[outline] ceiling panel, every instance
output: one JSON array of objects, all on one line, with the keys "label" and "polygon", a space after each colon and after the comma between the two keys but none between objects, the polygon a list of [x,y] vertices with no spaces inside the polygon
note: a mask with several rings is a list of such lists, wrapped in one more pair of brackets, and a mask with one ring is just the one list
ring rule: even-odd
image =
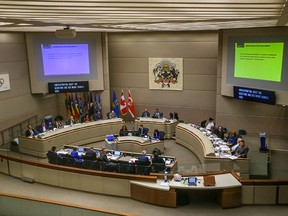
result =
[{"label": "ceiling panel", "polygon": [[221,29],[278,26],[285,26],[288,22],[288,17],[287,0],[176,0],[98,0],[68,1],[62,0],[40,1],[42,0],[28,1],[17,0],[11,1],[8,0],[4,1],[0,1],[0,31],[55,31],[56,29],[63,28],[68,25],[78,31],[108,32],[139,31],[182,31],[205,30],[214,30]]}]

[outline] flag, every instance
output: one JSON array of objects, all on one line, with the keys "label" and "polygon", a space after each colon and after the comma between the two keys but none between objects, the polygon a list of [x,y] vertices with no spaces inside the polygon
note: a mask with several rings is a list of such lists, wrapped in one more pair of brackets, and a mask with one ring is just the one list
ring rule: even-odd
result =
[{"label": "flag", "polygon": [[98,113],[99,111],[102,117],[102,108],[101,101],[100,94],[98,94],[98,105],[97,103],[98,107]]},{"label": "flag", "polygon": [[75,117],[77,119],[81,118],[80,117],[80,113],[78,101],[78,97],[76,93],[75,95],[74,107]]},{"label": "flag", "polygon": [[65,105],[67,111],[69,108],[68,104],[68,100],[67,93],[64,94],[65,98],[64,101],[65,99]]},{"label": "flag", "polygon": [[70,114],[74,117],[75,116],[74,105],[74,101],[72,93],[71,95],[71,99],[69,94],[70,108]]},{"label": "flag", "polygon": [[119,103],[117,99],[115,90],[114,89],[112,103],[112,108],[117,116],[118,118],[120,114],[119,109]]},{"label": "flag", "polygon": [[94,96],[94,120],[95,118],[95,117],[98,111],[98,106],[96,94]]},{"label": "flag", "polygon": [[128,94],[128,109],[132,117],[135,118],[136,114],[135,113],[135,109],[134,102],[132,98],[132,95],[129,89]]},{"label": "flag", "polygon": [[126,101],[124,96],[123,89],[121,93],[120,104],[120,111],[123,116],[127,114],[127,108]]}]

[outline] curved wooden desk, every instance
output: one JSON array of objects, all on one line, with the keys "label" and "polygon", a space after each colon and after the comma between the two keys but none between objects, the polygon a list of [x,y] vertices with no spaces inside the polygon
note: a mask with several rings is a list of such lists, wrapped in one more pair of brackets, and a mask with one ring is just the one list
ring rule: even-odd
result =
[{"label": "curved wooden desk", "polygon": [[[215,180],[215,186],[204,186],[200,183],[195,186],[191,186],[187,185],[184,181],[177,182],[173,180],[169,181],[166,186],[161,185],[163,181],[157,179],[157,183],[148,183],[133,181],[131,181],[131,196],[133,199],[152,204],[160,205],[170,207],[177,207],[177,201],[176,199],[177,195],[177,190],[202,191],[208,190],[212,190],[216,191],[217,195],[217,199],[220,204],[222,208],[227,208],[236,207],[241,205],[241,183],[230,173],[214,174]],[[197,177],[203,179],[204,176]]]},{"label": "curved wooden desk", "polygon": [[250,158],[239,158],[235,160],[232,160],[228,158],[223,158],[215,156],[214,149],[212,144],[208,137],[204,135],[201,131],[193,127],[189,124],[179,123],[176,127],[176,142],[184,146],[193,152],[198,158],[203,166],[204,171],[208,172],[213,171],[232,170],[232,169],[240,172],[241,178],[245,179],[249,179],[250,163]]},{"label": "curved wooden desk", "polygon": [[162,152],[164,152],[164,142],[160,140],[146,140],[142,137],[132,136],[121,136],[117,137],[115,141],[116,141],[117,149],[122,151],[135,152],[140,152],[145,149],[148,154],[152,154],[154,149],[157,148]]},{"label": "curved wooden desk", "polygon": [[135,120],[135,130],[139,130],[138,129],[142,123],[144,127],[149,129],[149,134],[153,134],[154,130],[157,129],[160,131],[164,131],[165,133],[165,138],[170,139],[174,136],[175,132],[175,128],[178,123],[176,120],[162,119],[153,118],[149,118],[139,117],[139,118]]},{"label": "curved wooden desk", "polygon": [[110,119],[91,122],[87,123],[77,124],[71,127],[64,128],[58,129],[54,131],[45,132],[41,138],[30,138],[23,136],[19,136],[19,152],[43,158],[45,158],[47,152],[52,146],[56,146],[58,149],[64,147],[62,146],[70,144],[77,145],[82,145],[103,140],[104,140],[107,134],[119,133],[119,129],[123,125],[123,121],[120,117],[116,119]]}]

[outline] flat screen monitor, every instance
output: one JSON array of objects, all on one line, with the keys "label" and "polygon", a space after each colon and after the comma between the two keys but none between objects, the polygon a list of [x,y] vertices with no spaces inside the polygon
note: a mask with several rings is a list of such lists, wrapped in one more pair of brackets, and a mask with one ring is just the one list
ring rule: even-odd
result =
[{"label": "flat screen monitor", "polygon": [[48,83],[48,92],[51,93],[62,93],[79,92],[85,92],[89,91],[89,82],[87,81],[76,81],[74,82],[58,82]]},{"label": "flat screen monitor", "polygon": [[242,100],[244,100],[262,103],[268,104],[275,105],[275,93],[274,91],[262,90],[258,89],[235,86],[233,87],[234,91],[234,98]]},{"label": "flat screen monitor", "polygon": [[84,147],[79,147],[78,150],[78,152],[84,152]]},{"label": "flat screen monitor", "polygon": [[89,81],[89,91],[104,90],[103,67],[101,33],[77,33],[77,37],[71,39],[57,38],[54,33],[26,33],[26,41],[28,57],[29,68],[31,87],[31,93],[48,93],[48,83],[59,82],[70,82]]}]

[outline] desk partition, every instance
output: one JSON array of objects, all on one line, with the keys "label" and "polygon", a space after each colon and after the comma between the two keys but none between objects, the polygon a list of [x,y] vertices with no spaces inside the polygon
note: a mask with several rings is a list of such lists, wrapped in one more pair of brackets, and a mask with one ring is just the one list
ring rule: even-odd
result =
[{"label": "desk partition", "polygon": [[138,129],[142,123],[144,127],[149,129],[149,134],[153,134],[154,130],[157,129],[157,130],[165,132],[165,138],[170,139],[174,136],[175,132],[175,128],[178,123],[178,121],[174,119],[168,120],[170,119],[165,119],[149,118],[139,117],[139,118],[135,120],[135,129]]},{"label": "desk partition", "polygon": [[69,144],[78,145],[83,145],[99,141],[104,140],[107,134],[111,134],[118,133],[120,128],[123,124],[123,120],[121,118],[102,120],[87,123],[77,124],[71,127],[64,128],[58,129],[54,131],[49,131],[44,133],[38,138],[30,138],[23,136],[19,136],[19,152],[43,158],[45,158],[47,152],[52,146],[56,146],[58,149],[64,146]]},{"label": "desk partition", "polygon": [[[176,127],[176,142],[184,146],[193,152],[198,158],[203,165],[205,165],[205,171],[209,171],[209,172],[213,171],[228,170],[237,170],[239,166],[239,171],[242,179],[249,179],[250,165],[250,158],[240,158],[233,160],[226,158],[215,156],[214,149],[211,141],[201,131],[194,127],[189,124],[179,123]],[[215,166],[211,164],[218,164],[220,166]]]},{"label": "desk partition", "polygon": [[147,153],[152,154],[154,149],[157,148],[163,153],[164,151],[164,142],[160,140],[154,140],[146,139],[142,137],[132,136],[120,136],[115,139],[116,143],[117,149],[123,151],[135,152],[139,152],[139,154],[142,150],[146,150]]}]

